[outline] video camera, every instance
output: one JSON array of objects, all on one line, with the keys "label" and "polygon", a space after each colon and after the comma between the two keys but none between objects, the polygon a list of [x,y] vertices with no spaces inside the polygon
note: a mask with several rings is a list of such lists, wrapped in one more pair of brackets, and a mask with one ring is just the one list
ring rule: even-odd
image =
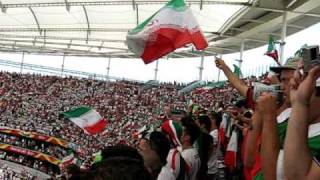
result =
[{"label": "video camera", "polygon": [[[308,73],[307,72],[313,67],[316,66],[320,66],[320,61],[319,46],[315,45],[317,46],[311,46],[303,48],[302,47],[301,57],[303,58],[304,66],[304,72]],[[316,85],[316,96],[320,96],[320,79],[318,79]]]},{"label": "video camera", "polygon": [[319,46],[309,46],[301,49],[301,54],[299,55],[303,58],[304,66],[304,72],[307,72],[314,66],[320,65],[320,59],[319,50]]},{"label": "video camera", "polygon": [[264,92],[270,93],[277,98],[277,102],[280,103],[282,102],[284,98],[283,91],[282,92],[280,84],[271,85],[267,85],[260,83],[255,82],[254,84],[253,82],[253,99],[256,103],[256,101],[260,95]]}]

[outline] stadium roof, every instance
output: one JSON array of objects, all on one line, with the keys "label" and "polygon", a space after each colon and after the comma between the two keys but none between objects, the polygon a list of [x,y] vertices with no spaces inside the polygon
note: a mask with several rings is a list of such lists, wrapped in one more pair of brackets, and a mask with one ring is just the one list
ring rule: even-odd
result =
[{"label": "stadium roof", "polygon": [[[167,0],[0,0],[0,52],[12,52],[17,53],[24,52],[32,54],[41,54],[94,57],[129,58],[137,57],[128,50],[125,41],[126,33],[155,12],[165,4]],[[210,45],[205,51],[199,52],[193,50],[192,46],[177,50],[168,57],[179,58],[203,56],[211,56],[217,54],[226,54],[240,51],[241,41],[245,40],[245,50],[261,46],[267,43],[268,34],[274,35],[276,39],[280,39],[283,15],[287,11],[287,36],[315,24],[320,20],[320,0],[187,0],[187,4],[191,7]]]}]

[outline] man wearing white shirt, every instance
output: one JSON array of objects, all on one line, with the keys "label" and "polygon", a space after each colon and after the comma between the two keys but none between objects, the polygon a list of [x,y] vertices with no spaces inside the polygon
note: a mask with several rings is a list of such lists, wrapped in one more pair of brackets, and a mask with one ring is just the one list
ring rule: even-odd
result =
[{"label": "man wearing white shirt", "polygon": [[200,133],[200,130],[196,124],[191,122],[183,121],[182,119],[182,134],[181,138],[182,148],[182,156],[185,160],[190,169],[188,172],[188,180],[197,180],[197,177],[201,167],[201,164],[200,157],[196,148],[193,147],[193,145],[198,138]]},{"label": "man wearing white shirt", "polygon": [[180,140],[182,133],[182,129],[181,125],[176,122],[171,120],[167,120],[162,124],[161,129],[164,134],[166,134],[171,143],[171,148],[168,154],[166,159],[166,163],[162,168],[159,175],[158,174],[157,180],[188,180],[188,177],[189,167],[186,162],[182,156],[180,152],[181,146]]}]

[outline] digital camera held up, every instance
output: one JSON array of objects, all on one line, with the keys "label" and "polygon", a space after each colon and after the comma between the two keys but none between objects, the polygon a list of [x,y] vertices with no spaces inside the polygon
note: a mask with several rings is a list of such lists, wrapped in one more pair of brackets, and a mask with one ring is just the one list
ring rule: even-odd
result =
[{"label": "digital camera held up", "polygon": [[269,93],[277,98],[277,102],[280,103],[283,101],[284,97],[283,90],[282,92],[280,84],[271,85],[267,85],[260,83],[256,83],[258,82],[254,83],[253,84],[253,99],[256,103],[256,101],[261,94],[265,92]]},{"label": "digital camera held up", "polygon": [[309,46],[301,49],[301,55],[299,55],[303,58],[304,66],[304,72],[307,72],[314,66],[320,65],[320,59],[319,50],[319,46]]},{"label": "digital camera held up", "polygon": [[[303,48],[302,47],[301,54],[302,59],[303,57],[304,67],[304,72],[308,73],[307,72],[313,67],[316,66],[320,66],[320,61],[319,46],[315,45],[317,46],[310,46]],[[318,79],[316,85],[316,96],[320,97],[320,79]]]}]

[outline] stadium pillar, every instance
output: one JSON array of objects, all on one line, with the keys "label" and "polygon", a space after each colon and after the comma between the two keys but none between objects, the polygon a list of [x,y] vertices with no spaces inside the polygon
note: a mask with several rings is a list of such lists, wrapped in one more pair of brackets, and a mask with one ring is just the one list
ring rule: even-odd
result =
[{"label": "stadium pillar", "polygon": [[61,77],[63,77],[64,69],[65,57],[65,53],[63,56],[61,68]]},{"label": "stadium pillar", "polygon": [[138,27],[139,23],[139,7],[137,3],[136,5],[136,24]]},{"label": "stadium pillar", "polygon": [[154,76],[154,81],[158,81],[157,80],[158,76],[157,78],[159,69],[158,67],[159,63],[159,60],[156,61],[156,66],[154,70],[155,71]]},{"label": "stadium pillar", "polygon": [[239,67],[241,71],[242,69],[243,55],[245,44],[245,40],[244,38],[241,42],[240,52]]},{"label": "stadium pillar", "polygon": [[284,60],[284,54],[285,42],[287,27],[287,13],[285,10],[283,13],[282,28],[281,40],[280,45],[280,64],[283,64]]},{"label": "stadium pillar", "polygon": [[201,59],[199,70],[199,81],[202,81],[203,72],[204,66],[203,68],[204,61],[204,57],[202,54]]},{"label": "stadium pillar", "polygon": [[[219,68],[218,73],[218,79],[217,77],[219,83],[220,81],[220,76],[221,70]],[[220,56],[218,57],[222,59],[222,55],[218,55]]]},{"label": "stadium pillar", "polygon": [[110,67],[111,61],[111,57],[109,57],[108,60],[107,73],[106,80],[109,81],[110,77],[109,79]]},{"label": "stadium pillar", "polygon": [[20,70],[20,74],[22,74],[24,62],[24,58],[25,52],[23,50],[22,54],[21,65]]}]

